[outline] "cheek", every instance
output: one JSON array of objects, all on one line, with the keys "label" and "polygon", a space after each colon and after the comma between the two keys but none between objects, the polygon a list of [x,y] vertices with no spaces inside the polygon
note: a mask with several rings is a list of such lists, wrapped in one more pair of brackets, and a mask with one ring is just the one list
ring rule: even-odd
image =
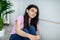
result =
[{"label": "cheek", "polygon": [[36,13],[34,12],[30,12],[31,17],[32,16],[36,16]]},{"label": "cheek", "polygon": [[30,16],[32,16],[33,13],[29,11],[28,14]]},{"label": "cheek", "polygon": [[30,15],[35,16],[36,16],[36,13],[33,13]]},{"label": "cheek", "polygon": [[36,14],[33,15],[36,16]]},{"label": "cheek", "polygon": [[36,15],[36,13],[32,12],[29,11],[28,15],[32,18],[34,18]]},{"label": "cheek", "polygon": [[35,14],[30,14],[30,17],[33,18],[37,15]]},{"label": "cheek", "polygon": [[37,15],[35,14],[31,16],[35,17]]}]

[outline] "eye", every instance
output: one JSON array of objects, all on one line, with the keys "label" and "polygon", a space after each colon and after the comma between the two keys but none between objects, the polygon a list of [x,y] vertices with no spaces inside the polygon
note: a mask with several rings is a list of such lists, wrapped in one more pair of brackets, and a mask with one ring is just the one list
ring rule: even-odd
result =
[{"label": "eye", "polygon": [[35,10],[31,9],[32,12],[35,12],[33,11]]}]

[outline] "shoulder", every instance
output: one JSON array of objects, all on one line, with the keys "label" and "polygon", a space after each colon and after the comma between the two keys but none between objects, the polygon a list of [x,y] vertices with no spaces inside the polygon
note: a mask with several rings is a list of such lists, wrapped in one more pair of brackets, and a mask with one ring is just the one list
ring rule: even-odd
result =
[{"label": "shoulder", "polygon": [[24,16],[18,16],[16,20],[18,20],[22,22],[24,20]]},{"label": "shoulder", "polygon": [[25,17],[22,16],[18,16],[17,19],[21,20]]},{"label": "shoulder", "polygon": [[18,18],[23,18],[23,16],[18,16]]}]

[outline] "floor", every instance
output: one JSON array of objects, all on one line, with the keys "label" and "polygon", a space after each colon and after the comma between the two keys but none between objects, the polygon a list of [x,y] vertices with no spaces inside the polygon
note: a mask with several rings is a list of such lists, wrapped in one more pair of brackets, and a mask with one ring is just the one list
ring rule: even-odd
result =
[{"label": "floor", "polygon": [[7,26],[4,26],[3,29],[5,29],[5,33],[4,37],[0,37],[0,40],[9,40],[10,35],[12,27],[11,25]]}]

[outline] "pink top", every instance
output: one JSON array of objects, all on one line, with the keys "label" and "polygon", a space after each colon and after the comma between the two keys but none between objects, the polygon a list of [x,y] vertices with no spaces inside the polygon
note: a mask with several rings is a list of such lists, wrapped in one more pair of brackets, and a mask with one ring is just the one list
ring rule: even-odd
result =
[{"label": "pink top", "polygon": [[[20,20],[21,25],[20,23],[20,25],[21,27],[19,28],[23,29],[24,25],[23,22],[24,24],[24,17],[23,16],[19,16],[17,19]],[[11,34],[16,34],[16,20],[14,22],[13,28]],[[38,25],[37,24],[37,26],[38,26]],[[38,28],[37,27],[37,29],[38,29]]]},{"label": "pink top", "polygon": [[[19,28],[23,29],[24,25],[23,26],[24,20],[23,16],[19,16],[17,19],[20,20],[21,25],[20,23],[20,25],[21,27]],[[11,34],[16,34],[16,20],[14,22],[13,28]]]}]

